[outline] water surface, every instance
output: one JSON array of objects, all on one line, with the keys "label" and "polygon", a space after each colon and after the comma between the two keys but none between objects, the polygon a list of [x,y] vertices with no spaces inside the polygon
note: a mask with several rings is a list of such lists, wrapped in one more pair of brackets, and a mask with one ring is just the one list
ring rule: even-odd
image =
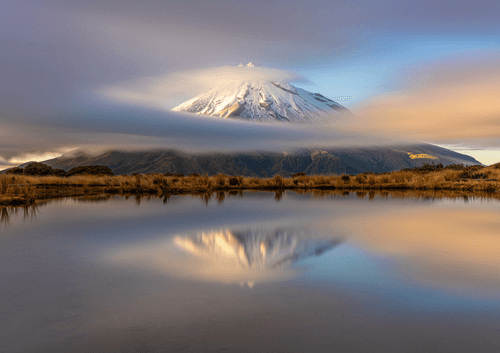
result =
[{"label": "water surface", "polygon": [[286,192],[279,201],[270,193],[249,193],[206,204],[199,198],[188,196],[172,196],[166,204],[156,199],[137,201],[118,197],[98,202],[81,202],[67,199],[41,206],[32,218],[11,212],[0,231],[0,345],[3,352],[396,352],[500,352],[500,202],[492,200],[363,198],[352,195],[321,198]]}]

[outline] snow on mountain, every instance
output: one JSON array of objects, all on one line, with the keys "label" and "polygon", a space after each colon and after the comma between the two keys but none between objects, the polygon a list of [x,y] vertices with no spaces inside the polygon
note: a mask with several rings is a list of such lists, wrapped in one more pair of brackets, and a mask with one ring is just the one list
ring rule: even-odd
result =
[{"label": "snow on mountain", "polygon": [[241,64],[237,67],[242,71],[242,75],[236,75],[231,79],[225,78],[219,81],[214,80],[214,87],[199,95],[173,108],[172,111],[183,111],[201,115],[207,115],[225,118],[236,118],[258,122],[278,122],[313,123],[328,122],[340,118],[342,114],[348,112],[346,108],[336,102],[329,99],[318,93],[312,93],[296,87],[284,80],[275,80],[262,74],[262,69],[250,62],[245,67]]}]

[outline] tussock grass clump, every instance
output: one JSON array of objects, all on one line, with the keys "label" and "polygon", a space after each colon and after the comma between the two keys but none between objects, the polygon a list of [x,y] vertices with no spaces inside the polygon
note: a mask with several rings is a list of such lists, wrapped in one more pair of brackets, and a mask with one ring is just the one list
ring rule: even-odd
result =
[{"label": "tussock grass clump", "polygon": [[354,179],[355,182],[359,184],[363,184],[367,183],[367,179],[366,175],[362,174],[358,174]]},{"label": "tussock grass clump", "polygon": [[[281,188],[285,186],[284,178],[280,175],[276,175],[272,180],[275,186],[279,188]],[[272,187],[272,184],[271,185]]]},{"label": "tussock grass clump", "polygon": [[[334,179],[330,176],[320,175],[316,176],[313,176],[309,177],[312,182],[314,186],[324,186],[331,185],[333,180]],[[307,179],[307,178],[308,177],[304,178]]]},{"label": "tussock grass clump", "polygon": [[257,186],[261,185],[262,181],[260,178],[251,178],[247,179],[248,181],[248,185],[250,186],[254,185],[252,186]]},{"label": "tussock grass clump", "polygon": [[214,177],[215,179],[215,184],[219,186],[225,186],[226,182],[226,176],[222,174],[219,174]]}]

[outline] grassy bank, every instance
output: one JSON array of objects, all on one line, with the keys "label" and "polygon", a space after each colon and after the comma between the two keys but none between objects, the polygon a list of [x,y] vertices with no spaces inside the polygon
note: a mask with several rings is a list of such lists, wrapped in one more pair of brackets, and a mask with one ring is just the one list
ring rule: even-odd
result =
[{"label": "grassy bank", "polygon": [[300,173],[291,178],[284,178],[278,175],[272,178],[258,178],[222,175],[210,176],[194,174],[187,176],[164,174],[154,174],[125,176],[72,176],[68,177],[48,176],[0,175],[0,205],[28,205],[40,200],[63,197],[93,196],[100,195],[155,195],[159,197],[180,194],[190,194],[201,195],[227,191],[260,190],[275,191],[292,190],[309,192],[313,190],[328,190],[369,192],[375,190],[452,191],[456,193],[486,195],[497,198],[500,190],[500,167],[466,167],[454,166],[445,168],[427,167],[381,174],[367,173],[354,176],[344,175],[324,176],[308,176]]}]

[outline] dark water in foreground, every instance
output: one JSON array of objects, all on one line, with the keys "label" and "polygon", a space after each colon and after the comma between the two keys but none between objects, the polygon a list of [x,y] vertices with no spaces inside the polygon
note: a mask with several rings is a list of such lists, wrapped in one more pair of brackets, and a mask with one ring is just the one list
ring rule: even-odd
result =
[{"label": "dark water in foreground", "polygon": [[197,198],[186,196],[172,197],[167,205],[159,200],[142,201],[139,206],[132,200],[117,198],[101,202],[59,201],[41,207],[33,219],[14,214],[0,229],[0,352],[17,352],[500,352],[500,201],[489,201],[373,199],[335,196],[323,198],[287,193],[278,203],[270,193],[249,193],[242,197],[229,197],[222,203],[213,202],[206,205]]}]

